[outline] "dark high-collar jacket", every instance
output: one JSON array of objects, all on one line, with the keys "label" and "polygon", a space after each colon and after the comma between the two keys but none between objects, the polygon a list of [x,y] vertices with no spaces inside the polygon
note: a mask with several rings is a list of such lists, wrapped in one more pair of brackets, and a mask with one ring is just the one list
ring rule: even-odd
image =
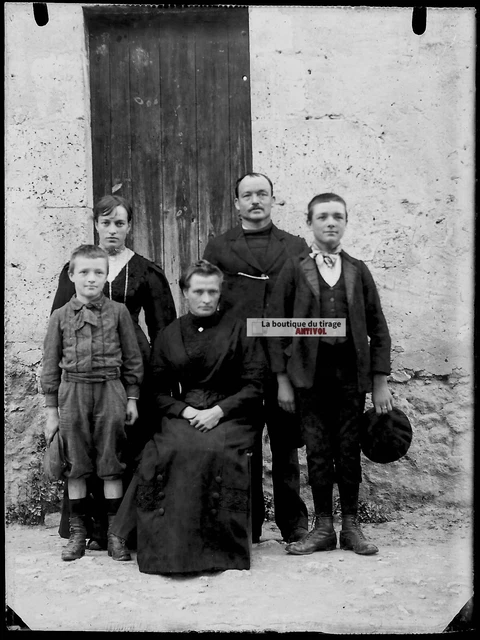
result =
[{"label": "dark high-collar jacket", "polygon": [[[361,261],[342,251],[342,269],[345,281],[348,309],[348,316],[357,359],[358,385],[359,392],[370,392],[372,388],[372,375],[375,373],[390,374],[390,358],[391,340],[375,283],[367,266]],[[306,250],[302,255],[287,261],[277,280],[270,302],[268,314],[270,318],[323,318],[327,315],[322,311],[318,270],[315,262]],[[298,388],[311,388],[314,381],[318,347],[321,338],[314,336],[304,336],[279,338],[269,337],[267,341],[272,371],[276,373],[287,372],[293,385]]]},{"label": "dark high-collar jacket", "polygon": [[270,242],[264,260],[265,267],[263,270],[249,248],[241,224],[220,235],[209,240],[203,258],[218,266],[225,274],[224,282],[222,288],[222,302],[223,308],[244,320],[248,318],[260,318],[266,316],[269,299],[277,278],[286,260],[290,257],[297,256],[308,248],[304,239],[272,226]]}]

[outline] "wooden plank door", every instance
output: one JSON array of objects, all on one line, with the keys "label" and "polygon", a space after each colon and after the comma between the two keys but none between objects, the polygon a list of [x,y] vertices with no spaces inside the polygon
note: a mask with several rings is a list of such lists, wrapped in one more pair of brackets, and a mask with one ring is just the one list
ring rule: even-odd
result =
[{"label": "wooden plank door", "polygon": [[159,8],[152,6],[84,6],[89,39],[90,84],[91,94],[93,183],[94,199],[113,192],[128,199],[133,204],[134,218],[128,245],[139,253],[161,265],[167,274],[179,313],[185,310],[177,281],[183,269],[202,255],[209,237],[223,232],[237,222],[236,212],[233,206],[233,190],[236,179],[251,168],[251,126],[248,7]]}]

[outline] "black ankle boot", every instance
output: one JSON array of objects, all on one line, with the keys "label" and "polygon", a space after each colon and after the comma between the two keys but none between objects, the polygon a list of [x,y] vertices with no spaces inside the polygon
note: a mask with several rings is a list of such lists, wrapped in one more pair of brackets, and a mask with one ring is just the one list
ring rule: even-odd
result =
[{"label": "black ankle boot", "polygon": [[86,539],[86,530],[84,517],[80,516],[70,516],[69,520],[70,528],[70,536],[67,545],[63,548],[61,556],[62,560],[67,561],[72,561],[80,558],[85,555]]},{"label": "black ankle boot", "polygon": [[113,521],[115,517],[114,515],[108,515],[108,529],[107,533],[108,545],[108,555],[112,557],[113,560],[120,561],[131,561],[131,555],[126,545],[126,541],[113,533],[112,528]]},{"label": "black ankle boot", "polygon": [[92,529],[89,542],[87,544],[86,548],[89,550],[99,551],[107,549],[107,543],[106,526],[103,521],[100,521],[94,517],[92,523]]},{"label": "black ankle boot", "polygon": [[286,546],[286,551],[291,554],[296,555],[305,555],[320,551],[326,551],[335,549],[337,544],[337,539],[333,524],[333,516],[315,516],[314,528],[300,540]]},{"label": "black ankle boot", "polygon": [[344,550],[352,550],[356,553],[362,555],[372,555],[378,552],[378,548],[371,542],[367,541],[361,529],[356,516],[352,515],[345,515],[342,519],[342,529],[340,535],[340,548]]},{"label": "black ankle boot", "polygon": [[101,540],[91,537],[86,546],[88,550],[96,551],[100,551],[108,549],[107,548],[107,542],[102,542]]}]

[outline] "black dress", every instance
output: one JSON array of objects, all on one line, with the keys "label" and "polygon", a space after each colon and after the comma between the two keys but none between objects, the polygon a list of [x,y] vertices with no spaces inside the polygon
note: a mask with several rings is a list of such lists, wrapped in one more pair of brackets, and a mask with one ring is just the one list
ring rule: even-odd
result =
[{"label": "black dress", "polygon": [[[140,571],[146,573],[185,573],[211,570],[246,569],[250,567],[251,528],[250,501],[250,454],[258,427],[258,412],[262,410],[262,381],[265,364],[263,350],[256,339],[246,337],[245,322],[234,318],[215,315],[204,319],[188,314],[171,324],[156,341],[152,356],[152,370],[156,401],[159,413],[158,431],[145,447],[134,480],[137,535],[137,558]],[[216,427],[205,433],[199,431],[180,415],[186,406],[204,409],[219,405],[225,414]]]},{"label": "black dress", "polygon": [[[173,321],[176,316],[174,301],[164,272],[157,264],[135,253],[111,283],[107,282],[104,288],[104,294],[114,300],[125,304],[132,318],[144,365],[144,381],[141,387],[140,400],[138,404],[139,418],[135,424],[127,428],[128,447],[127,469],[124,478],[124,486],[128,486],[137,460],[146,442],[151,435],[149,416],[152,410],[151,374],[149,368],[151,346],[162,329]],[[92,477],[88,483],[89,492],[94,499],[90,504],[93,523],[89,523],[89,535],[105,543],[106,535],[106,517],[103,506],[103,483]],[[58,285],[52,306],[52,312],[67,303],[75,293],[75,288],[68,275],[68,262],[60,273]],[[61,521],[59,529],[60,537],[69,538],[69,506],[67,489],[65,487]],[[148,339],[140,326],[139,318],[143,308],[148,334]]]}]

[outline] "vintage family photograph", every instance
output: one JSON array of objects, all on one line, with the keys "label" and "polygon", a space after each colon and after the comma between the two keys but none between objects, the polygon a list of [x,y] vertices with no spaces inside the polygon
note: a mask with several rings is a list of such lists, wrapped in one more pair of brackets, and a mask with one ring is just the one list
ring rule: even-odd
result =
[{"label": "vintage family photograph", "polygon": [[476,7],[428,7],[304,5],[172,5],[95,2],[5,2],[4,7],[5,59],[5,336],[4,340],[5,630],[14,631],[203,633],[436,634],[474,632],[474,311]]}]

